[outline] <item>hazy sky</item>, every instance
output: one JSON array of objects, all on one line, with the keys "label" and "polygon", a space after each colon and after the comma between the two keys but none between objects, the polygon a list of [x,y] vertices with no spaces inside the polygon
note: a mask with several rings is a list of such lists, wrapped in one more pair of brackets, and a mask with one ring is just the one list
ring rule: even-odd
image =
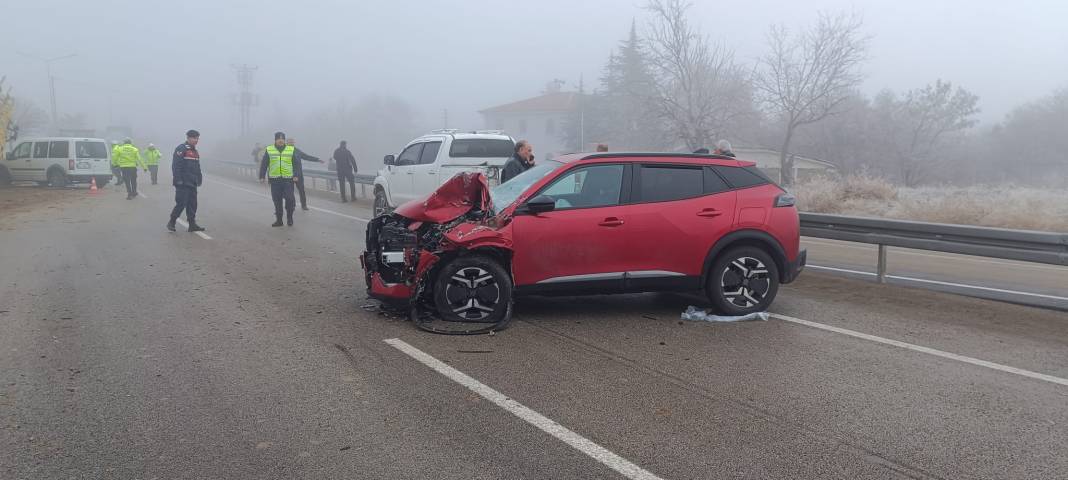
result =
[{"label": "hazy sky", "polygon": [[[507,1],[451,0],[370,2],[318,1],[297,2],[243,1],[3,0],[3,35],[9,47],[0,48],[0,75],[6,75],[17,96],[26,97],[48,110],[46,65],[17,52],[50,58],[76,52],[77,57],[54,63],[60,113],[85,112],[98,129],[111,122],[134,125],[136,131],[178,138],[192,126],[215,138],[235,136],[238,122],[228,96],[238,90],[230,63],[258,64],[255,88],[262,102],[255,112],[255,125],[286,129],[314,110],[373,92],[403,97],[420,111],[422,124],[437,127],[446,108],[455,127],[482,127],[476,110],[538,94],[552,78],[564,79],[571,90],[583,74],[588,86],[595,84],[609,53],[626,34],[633,19],[643,28],[648,17],[642,1],[576,0]],[[802,27],[811,23],[819,10],[853,9],[862,14],[872,39],[865,91],[913,89],[942,77],[980,95],[984,122],[999,121],[1015,104],[1038,98],[1068,84],[1068,1],[938,0],[855,1],[821,0],[760,0],[726,1],[695,0],[691,11],[694,24],[736,50],[739,60],[750,61],[764,52],[764,35],[771,23]]]}]

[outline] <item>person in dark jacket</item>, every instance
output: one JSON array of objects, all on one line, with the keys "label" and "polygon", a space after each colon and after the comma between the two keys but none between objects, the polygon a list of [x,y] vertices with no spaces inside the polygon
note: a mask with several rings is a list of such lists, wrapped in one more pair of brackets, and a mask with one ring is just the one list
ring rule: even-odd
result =
[{"label": "person in dark jacket", "polygon": [[[294,152],[293,161],[296,168],[302,170],[302,161],[305,160],[321,163],[326,163],[317,157],[309,155],[298,148],[295,147],[295,139],[291,137],[286,140],[287,145],[294,147]],[[302,210],[308,211],[304,179],[304,175],[302,173],[297,180],[295,185],[297,190],[299,193],[299,198]]]},{"label": "person in dark jacket", "polygon": [[188,130],[186,142],[176,147],[172,159],[172,183],[175,188],[175,200],[176,204],[170,215],[167,229],[172,232],[176,231],[175,224],[184,209],[188,223],[188,232],[204,231],[206,229],[195,222],[198,205],[197,200],[197,189],[202,183],[203,178],[199,162],[199,153],[196,148],[200,135],[196,130]]},{"label": "person in dark jacket", "polygon": [[356,161],[352,153],[348,150],[346,141],[341,141],[339,146],[333,153],[332,157],[336,166],[336,172],[343,204],[349,200],[346,197],[346,181],[348,182],[350,191],[351,198],[355,201],[355,175],[357,171]]},{"label": "person in dark jacket", "polygon": [[521,140],[515,144],[515,152],[511,158],[505,163],[501,176],[501,182],[502,184],[534,166],[534,159],[533,148],[529,142],[525,140]]}]

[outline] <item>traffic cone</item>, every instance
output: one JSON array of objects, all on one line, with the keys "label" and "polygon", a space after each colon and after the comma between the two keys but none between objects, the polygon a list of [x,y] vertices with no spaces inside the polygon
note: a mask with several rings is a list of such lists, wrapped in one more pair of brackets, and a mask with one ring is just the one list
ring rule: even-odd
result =
[{"label": "traffic cone", "polygon": [[90,194],[94,194],[98,193],[98,188],[95,179],[95,177],[91,177],[91,185],[89,191]]}]

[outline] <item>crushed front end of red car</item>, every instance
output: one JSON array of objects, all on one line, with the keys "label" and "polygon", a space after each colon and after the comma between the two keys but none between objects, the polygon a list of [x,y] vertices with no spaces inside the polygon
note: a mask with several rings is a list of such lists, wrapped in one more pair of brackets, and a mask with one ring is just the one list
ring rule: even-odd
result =
[{"label": "crushed front end of red car", "polygon": [[[361,256],[361,263],[364,271],[368,295],[395,307],[405,307],[419,326],[421,313],[420,306],[433,304],[427,297],[430,278],[435,266],[447,255],[483,244],[507,247],[507,241],[497,230],[485,175],[479,173],[463,173],[452,178],[428,196],[402,205],[393,212],[375,218],[369,222],[366,234],[366,250]],[[477,330],[468,329],[461,332],[438,332],[443,333],[477,333]],[[420,324],[423,329],[436,330]]]}]

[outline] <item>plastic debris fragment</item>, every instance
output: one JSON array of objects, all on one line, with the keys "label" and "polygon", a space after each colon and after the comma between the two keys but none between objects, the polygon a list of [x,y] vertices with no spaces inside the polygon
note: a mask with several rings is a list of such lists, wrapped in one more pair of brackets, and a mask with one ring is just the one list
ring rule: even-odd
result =
[{"label": "plastic debris fragment", "polygon": [[693,306],[689,306],[681,315],[682,320],[692,321],[715,322],[725,323],[730,322],[738,322],[760,320],[765,322],[770,318],[767,312],[757,312],[740,316],[724,316],[714,315],[699,309]]}]

